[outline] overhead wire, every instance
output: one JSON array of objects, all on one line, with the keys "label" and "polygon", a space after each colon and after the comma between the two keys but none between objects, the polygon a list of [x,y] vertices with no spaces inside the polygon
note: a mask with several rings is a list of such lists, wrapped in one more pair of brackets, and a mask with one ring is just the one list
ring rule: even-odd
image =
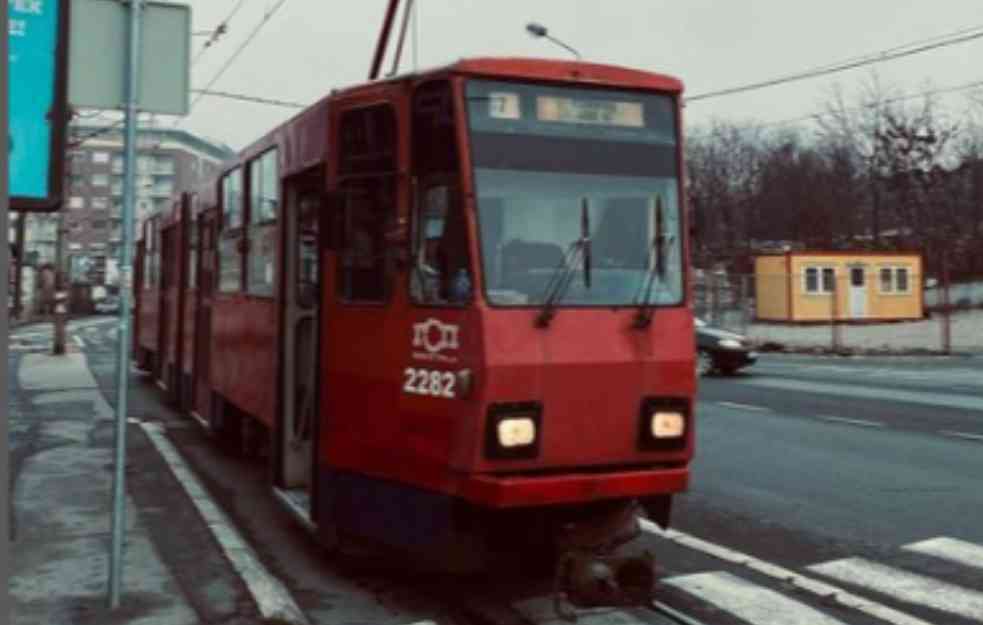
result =
[{"label": "overhead wire", "polygon": [[[253,29],[234,52],[230,56],[218,71],[205,86],[204,88],[197,90],[197,95],[192,101],[189,107],[189,113],[200,100],[232,65],[243,51],[253,42],[260,31],[286,2],[288,0],[280,0],[271,8],[265,11],[261,20]],[[179,125],[183,118],[179,118],[175,126]]]},{"label": "overhead wire", "polygon": [[[842,109],[846,112],[855,112],[868,108],[872,108],[880,105],[906,101],[926,96],[967,91],[975,89],[983,89],[983,80],[935,89],[926,90],[900,96],[884,99],[873,103]],[[816,112],[811,114],[787,119],[760,123],[755,125],[760,128],[798,124],[802,122],[816,120],[828,113],[822,112]]]},{"label": "overhead wire", "polygon": [[192,67],[196,64],[208,49],[217,42],[220,37],[227,32],[229,22],[239,11],[247,0],[239,0],[236,4],[225,18],[219,22],[215,29],[211,31],[209,39],[205,41],[201,49],[191,62]]},{"label": "overhead wire", "polygon": [[191,89],[192,93],[247,102],[299,109],[304,108],[308,105],[302,103],[262,97],[224,91],[196,89]]},{"label": "overhead wire", "polygon": [[930,43],[915,42],[898,46],[882,51],[828,65],[821,66],[792,74],[748,84],[702,93],[686,98],[687,103],[756,90],[788,83],[814,78],[926,52],[983,38],[983,26],[978,26],[928,40]]}]

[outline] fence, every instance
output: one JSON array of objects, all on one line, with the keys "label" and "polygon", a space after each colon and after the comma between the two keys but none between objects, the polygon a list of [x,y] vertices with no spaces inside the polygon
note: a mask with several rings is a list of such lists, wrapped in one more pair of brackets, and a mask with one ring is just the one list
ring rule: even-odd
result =
[{"label": "fence", "polygon": [[945,285],[925,290],[922,276],[885,268],[853,274],[848,267],[804,274],[738,275],[708,275],[694,285],[694,313],[711,325],[746,335],[763,349],[875,353],[968,352],[983,353],[983,284]]}]

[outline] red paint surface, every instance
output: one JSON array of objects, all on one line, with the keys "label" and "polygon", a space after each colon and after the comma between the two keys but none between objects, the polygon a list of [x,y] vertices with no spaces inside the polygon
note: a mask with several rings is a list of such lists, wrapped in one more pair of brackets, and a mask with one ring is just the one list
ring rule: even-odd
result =
[{"label": "red paint surface", "polygon": [[210,371],[211,388],[240,409],[249,413],[272,428],[279,366],[277,349],[278,321],[273,300],[239,295],[220,294],[214,297],[212,304],[212,325]]}]

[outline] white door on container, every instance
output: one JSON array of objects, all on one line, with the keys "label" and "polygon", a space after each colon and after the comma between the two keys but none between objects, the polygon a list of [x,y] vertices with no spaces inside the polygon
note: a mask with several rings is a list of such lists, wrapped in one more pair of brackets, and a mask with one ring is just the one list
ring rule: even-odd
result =
[{"label": "white door on container", "polygon": [[855,266],[850,268],[850,287],[849,291],[850,311],[851,318],[856,319],[864,318],[866,316],[867,294],[867,290],[865,268],[861,266]]}]

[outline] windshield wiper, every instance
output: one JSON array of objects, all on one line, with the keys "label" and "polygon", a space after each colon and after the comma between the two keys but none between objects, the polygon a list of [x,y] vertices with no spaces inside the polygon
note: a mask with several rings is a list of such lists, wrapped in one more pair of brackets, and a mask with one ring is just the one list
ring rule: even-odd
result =
[{"label": "windshield wiper", "polygon": [[657,277],[664,284],[664,280],[666,268],[666,261],[667,243],[671,243],[674,237],[665,233],[664,212],[661,195],[656,195],[653,205],[653,213],[654,233],[650,248],[651,253],[654,257],[654,261],[650,267],[641,291],[645,295],[640,299],[636,296],[635,304],[640,306],[634,320],[634,328],[645,328],[651,323],[654,307],[651,301],[652,289]]},{"label": "windshield wiper", "polygon": [[547,285],[543,306],[535,321],[536,327],[547,327],[555,314],[555,305],[565,294],[572,280],[572,269],[576,265],[577,255],[581,257],[583,278],[585,287],[589,289],[591,285],[591,248],[589,214],[589,201],[585,196],[581,202],[581,237],[570,245],[561,262],[552,275]]}]

